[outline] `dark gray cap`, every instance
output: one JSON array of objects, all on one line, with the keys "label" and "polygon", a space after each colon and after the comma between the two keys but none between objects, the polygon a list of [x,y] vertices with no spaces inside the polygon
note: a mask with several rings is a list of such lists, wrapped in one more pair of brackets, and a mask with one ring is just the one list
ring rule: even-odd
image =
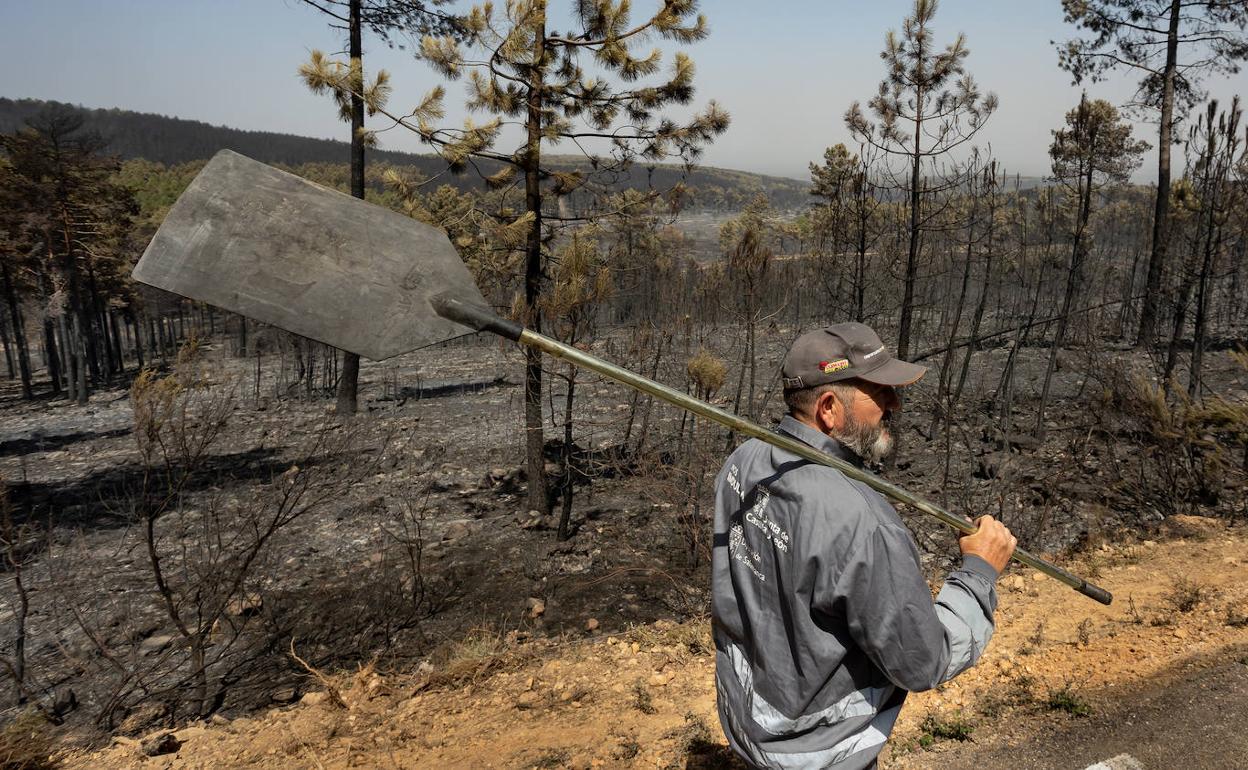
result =
[{"label": "dark gray cap", "polygon": [[893,358],[872,329],[860,323],[841,323],[804,333],[794,343],[786,355],[782,367],[783,385],[785,389],[810,387],[855,378],[882,385],[901,386],[913,384],[926,373],[928,368]]}]

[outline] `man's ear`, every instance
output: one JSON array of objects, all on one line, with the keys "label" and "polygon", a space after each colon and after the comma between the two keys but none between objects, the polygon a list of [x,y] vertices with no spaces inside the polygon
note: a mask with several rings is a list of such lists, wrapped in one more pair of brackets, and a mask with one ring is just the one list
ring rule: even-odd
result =
[{"label": "man's ear", "polygon": [[827,433],[840,431],[844,424],[844,407],[834,391],[829,390],[821,394],[817,399],[814,408],[816,423],[821,432]]}]

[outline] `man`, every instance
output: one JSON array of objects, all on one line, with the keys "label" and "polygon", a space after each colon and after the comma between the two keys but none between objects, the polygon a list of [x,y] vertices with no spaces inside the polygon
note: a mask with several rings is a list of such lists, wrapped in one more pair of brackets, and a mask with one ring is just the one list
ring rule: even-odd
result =
[{"label": "man", "polygon": [[[718,705],[721,724],[733,749],[752,766],[763,768],[834,768],[844,770],[873,767],[898,715],[907,691],[929,690],[975,664],[992,634],[996,578],[1006,565],[1017,541],[1006,528],[988,516],[980,519],[977,533],[961,538],[962,566],[949,575],[934,603],[921,571],[917,547],[893,508],[877,492],[831,468],[809,462],[757,439],[743,443],[728,459],[717,479],[713,560],[713,610]],[[789,414],[779,425],[780,432],[850,462],[879,461],[892,449],[886,418],[901,405],[895,388],[915,383],[927,369],[892,358],[871,328],[848,322],[809,332],[798,338],[784,359],[782,374]]]}]

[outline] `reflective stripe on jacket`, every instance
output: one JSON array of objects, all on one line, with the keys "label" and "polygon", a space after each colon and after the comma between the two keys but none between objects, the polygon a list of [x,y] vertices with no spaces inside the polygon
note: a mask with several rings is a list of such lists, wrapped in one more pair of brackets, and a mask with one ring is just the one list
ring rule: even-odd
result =
[{"label": "reflective stripe on jacket", "polygon": [[[734,750],[754,765],[767,768],[863,768],[871,765],[891,731],[907,691],[929,690],[975,664],[992,635],[996,572],[984,560],[971,556],[948,577],[934,603],[922,574],[917,547],[892,506],[879,493],[831,468],[809,462],[754,438],[737,447],[717,477],[713,551],[713,618],[718,706],[721,723]],[[821,450],[856,463],[853,455],[815,429],[786,416],[778,430]]]}]

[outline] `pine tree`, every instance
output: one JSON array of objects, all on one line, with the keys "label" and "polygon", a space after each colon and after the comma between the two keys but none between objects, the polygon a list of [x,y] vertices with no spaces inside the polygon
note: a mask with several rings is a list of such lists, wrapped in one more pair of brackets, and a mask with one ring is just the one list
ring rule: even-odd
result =
[{"label": "pine tree", "polygon": [[[427,3],[404,0],[303,0],[307,4],[347,26],[349,63],[344,70],[336,73],[336,79],[345,80],[347,89],[330,89],[324,77],[319,77],[320,67],[316,61],[300,69],[306,84],[316,92],[330,91],[337,100],[341,117],[351,125],[350,159],[351,195],[362,200],[365,196],[365,144],[374,136],[365,132],[365,94],[374,103],[384,102],[388,89],[388,73],[380,70],[372,83],[366,83],[363,64],[362,30],[365,25],[378,32],[389,43],[392,30],[400,28],[409,34],[433,31],[448,32],[455,30],[455,19],[432,11],[430,6],[445,4],[446,0],[433,0]],[[354,414],[357,410],[359,355],[349,351],[343,351],[343,366],[338,385],[336,410],[338,414]]]},{"label": "pine tree", "polygon": [[[876,185],[870,174],[870,158],[854,154],[841,143],[825,149],[823,165],[809,164],[812,182],[810,194],[821,199],[819,216],[816,221],[820,238],[831,237],[831,247],[838,256],[843,250],[854,249],[855,259],[852,286],[853,321],[863,322],[865,318],[865,296],[866,258],[868,247],[874,240],[870,225],[877,203],[875,196]],[[818,272],[821,280],[828,281],[833,271],[821,268]],[[829,291],[829,302],[834,307],[840,297]],[[820,242],[821,249],[826,245]]]},{"label": "pine tree", "polygon": [[[485,181],[508,194],[523,191],[523,204],[503,207],[497,215],[525,228],[523,291],[515,305],[523,321],[540,330],[539,301],[546,290],[549,244],[561,225],[602,217],[606,212],[594,208],[575,214],[547,210],[550,200],[590,191],[625,172],[636,158],[652,162],[675,157],[691,163],[712,138],[727,128],[728,115],[713,103],[683,123],[659,115],[662,108],[692,101],[694,64],[684,52],[675,53],[670,78],[647,86],[641,81],[660,72],[664,54],[656,48],[637,56],[632,49],[648,37],[656,36],[677,43],[690,43],[706,37],[708,29],[695,0],[664,0],[654,15],[633,25],[629,0],[577,0],[572,11],[579,27],[564,34],[549,29],[546,0],[513,0],[500,13],[491,2],[474,6],[462,19],[466,37],[463,44],[453,36],[425,36],[420,54],[447,79],[468,78],[468,108],[488,116],[482,124],[469,119],[461,129],[436,126],[444,114],[445,88],[438,86],[404,116],[387,110],[383,101],[363,94],[369,107],[411,130],[436,149],[454,170],[478,169],[482,159],[502,166]],[[529,507],[538,510],[548,509],[543,454],[541,354],[526,349],[525,420]],[[571,145],[584,155],[584,162],[573,171],[554,169],[544,160],[544,146]],[[323,57],[313,61],[317,75],[328,87],[351,92],[351,83]],[[520,125],[525,135],[511,153],[496,149],[504,123]],[[630,86],[616,91],[605,79],[588,73],[587,67],[617,76]]]},{"label": "pine tree", "polygon": [[1211,279],[1227,238],[1227,224],[1232,206],[1243,203],[1236,200],[1237,185],[1230,182],[1236,161],[1243,162],[1240,128],[1242,112],[1237,96],[1228,110],[1219,113],[1218,100],[1210,100],[1204,113],[1191,128],[1186,146],[1188,157],[1184,178],[1175,187],[1174,204],[1177,210],[1173,224],[1177,231],[1186,235],[1187,257],[1183,264],[1174,312],[1173,324],[1162,376],[1163,392],[1168,394],[1191,303],[1195,298],[1193,341],[1187,392],[1190,399],[1200,400],[1199,386],[1202,379],[1202,362],[1206,344]]},{"label": "pine tree", "polygon": [[1058,44],[1059,65],[1071,73],[1077,85],[1087,79],[1097,83],[1115,71],[1126,70],[1141,77],[1133,106],[1156,110],[1159,116],[1158,135],[1158,176],[1147,280],[1141,308],[1136,345],[1150,345],[1156,338],[1162,285],[1170,242],[1171,153],[1175,128],[1194,104],[1204,100],[1199,84],[1209,74],[1233,74],[1239,71],[1239,62],[1248,57],[1248,4],[1240,0],[1061,0],[1066,21],[1089,35]]},{"label": "pine tree", "polygon": [[854,102],[844,116],[849,130],[857,139],[908,165],[909,184],[904,188],[909,200],[909,239],[896,355],[904,360],[910,353],[915,289],[925,217],[921,206],[925,195],[957,186],[961,180],[949,177],[933,184],[924,181],[924,170],[934,171],[937,160],[972,140],[998,105],[995,94],[981,95],[973,77],[963,69],[969,51],[961,34],[943,50],[938,50],[932,39],[931,23],[937,10],[936,0],[915,0],[913,12],[904,22],[900,36],[890,29],[881,56],[889,72],[868,104],[876,122],[869,121],[858,102]]},{"label": "pine tree", "polygon": [[1065,341],[1069,318],[1080,288],[1084,282],[1084,266],[1089,248],[1089,224],[1093,214],[1096,192],[1107,184],[1124,182],[1140,163],[1140,156],[1150,145],[1133,138],[1130,124],[1122,121],[1116,108],[1104,100],[1088,101],[1085,94],[1076,108],[1066,114],[1066,127],[1054,131],[1050,152],[1053,177],[1064,194],[1068,208],[1073,208],[1070,257],[1061,312],[1057,322],[1042,389],[1035,430],[1041,433],[1052,375],[1055,369],[1058,351]]},{"label": "pine tree", "polygon": [[[51,108],[31,118],[27,128],[0,138],[8,162],[4,178],[11,215],[18,214],[19,227],[8,231],[16,252],[33,256],[25,268],[34,273],[31,284],[38,287],[47,318],[58,320],[63,368],[49,364],[49,374],[63,376],[69,397],[85,405],[91,387],[98,386],[121,370],[120,352],[115,343],[108,297],[122,299],[129,286],[126,276],[127,234],[137,208],[129,191],[114,180],[119,163],[98,153],[105,143],[98,135],[82,130],[82,117],[65,109]],[[45,324],[45,339],[51,340],[53,333],[51,324]],[[54,376],[54,391],[59,390],[58,376]],[[49,343],[49,354],[59,346]]]}]

